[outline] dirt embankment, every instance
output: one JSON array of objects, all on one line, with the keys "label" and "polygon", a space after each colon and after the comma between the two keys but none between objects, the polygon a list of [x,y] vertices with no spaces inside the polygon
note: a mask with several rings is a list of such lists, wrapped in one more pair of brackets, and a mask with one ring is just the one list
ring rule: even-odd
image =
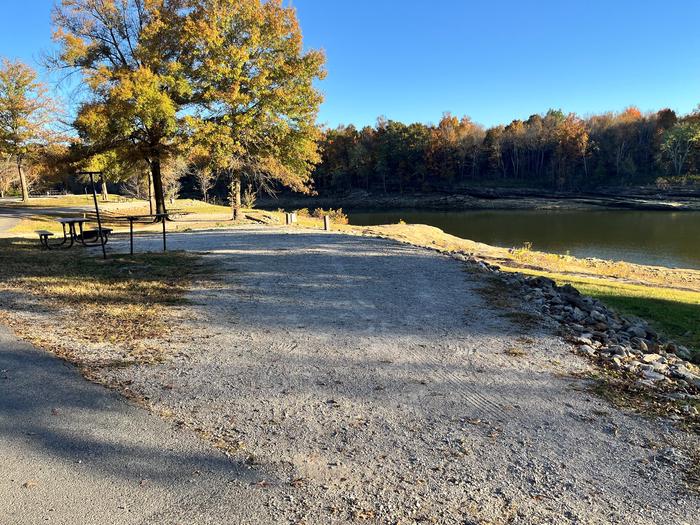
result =
[{"label": "dirt embankment", "polygon": [[650,188],[637,188],[613,189],[597,192],[573,193],[525,189],[474,188],[451,192],[388,194],[382,194],[357,191],[342,195],[324,195],[311,197],[296,195],[283,195],[276,199],[266,198],[260,199],[258,206],[270,209],[283,208],[287,209],[310,208],[341,208],[353,210],[417,209],[455,211],[476,209],[599,209],[603,208],[621,209],[683,211],[700,211],[700,190],[691,189],[661,190]]}]

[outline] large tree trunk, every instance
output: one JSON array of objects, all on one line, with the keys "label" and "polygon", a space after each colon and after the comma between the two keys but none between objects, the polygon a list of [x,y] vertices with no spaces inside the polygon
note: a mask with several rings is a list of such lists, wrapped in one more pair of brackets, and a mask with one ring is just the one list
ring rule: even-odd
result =
[{"label": "large tree trunk", "polygon": [[101,198],[103,202],[107,202],[109,197],[108,194],[107,185],[105,180],[101,178]]},{"label": "large tree trunk", "polygon": [[161,165],[160,158],[151,158],[150,164],[153,186],[153,192],[156,208],[156,214],[163,214],[167,213],[163,188],[161,170]]},{"label": "large tree trunk", "polygon": [[22,196],[22,201],[29,201],[29,193],[27,181],[23,166],[19,161],[17,165],[18,169]]},{"label": "large tree trunk", "polygon": [[233,220],[237,220],[240,218],[241,200],[241,191],[242,187],[240,174],[232,174],[230,186],[230,197],[232,208],[232,216]]},{"label": "large tree trunk", "polygon": [[154,208],[153,191],[153,186],[152,179],[150,171],[146,173],[146,174],[148,189],[149,211],[150,214],[153,215]]}]

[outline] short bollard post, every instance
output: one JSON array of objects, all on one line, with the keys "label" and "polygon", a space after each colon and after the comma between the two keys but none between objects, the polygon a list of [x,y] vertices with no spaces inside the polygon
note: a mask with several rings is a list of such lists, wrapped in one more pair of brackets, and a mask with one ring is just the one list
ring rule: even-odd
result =
[{"label": "short bollard post", "polygon": [[329,231],[331,230],[331,226],[330,217],[326,215],[325,217],[324,215],[324,229],[325,231]]},{"label": "short bollard post", "polygon": [[296,212],[293,212],[289,215],[291,215],[291,222],[292,224],[296,224],[297,222],[297,214]]},{"label": "short bollard post", "polygon": [[286,225],[290,225],[291,221],[291,217],[290,219],[291,214],[287,212],[285,214],[285,223]]}]

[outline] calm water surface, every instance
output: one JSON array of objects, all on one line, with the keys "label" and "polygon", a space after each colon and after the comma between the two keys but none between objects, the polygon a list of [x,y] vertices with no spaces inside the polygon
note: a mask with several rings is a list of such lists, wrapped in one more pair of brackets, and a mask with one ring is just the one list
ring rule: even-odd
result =
[{"label": "calm water surface", "polygon": [[453,235],[502,247],[520,247],[526,242],[531,242],[535,250],[557,253],[567,253],[580,257],[592,257],[663,266],[700,269],[700,212],[630,211],[615,210],[595,211],[491,210],[486,211],[432,212],[409,210],[349,213],[350,223],[360,225],[372,225],[394,223],[403,220],[408,223],[420,223],[435,226]]}]

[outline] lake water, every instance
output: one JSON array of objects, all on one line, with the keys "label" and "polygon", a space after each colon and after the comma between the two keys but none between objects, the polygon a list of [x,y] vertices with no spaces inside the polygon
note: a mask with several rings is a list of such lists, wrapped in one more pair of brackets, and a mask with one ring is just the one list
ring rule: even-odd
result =
[{"label": "lake water", "polygon": [[632,211],[620,210],[586,211],[504,210],[445,212],[398,210],[396,211],[349,213],[350,223],[360,225],[392,224],[402,220],[408,223],[419,223],[435,226],[452,235],[503,247],[521,247],[526,242],[530,242],[535,250],[564,254],[568,252],[576,257],[593,257],[662,266],[700,269],[700,212]]}]

